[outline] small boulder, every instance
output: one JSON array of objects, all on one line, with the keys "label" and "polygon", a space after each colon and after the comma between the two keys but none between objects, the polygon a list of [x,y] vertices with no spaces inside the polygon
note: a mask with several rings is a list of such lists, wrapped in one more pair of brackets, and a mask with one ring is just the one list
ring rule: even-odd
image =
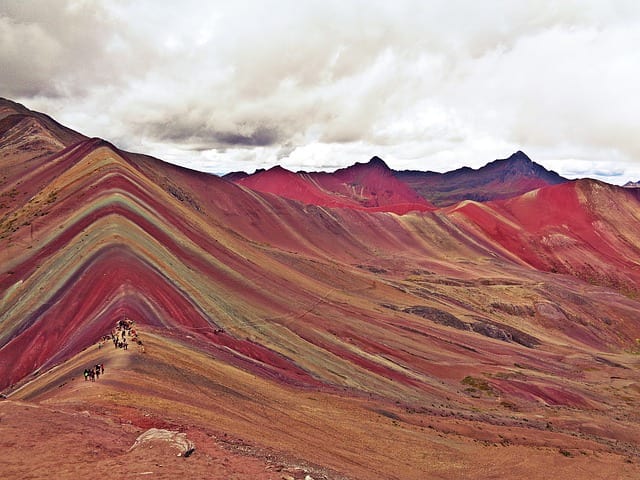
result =
[{"label": "small boulder", "polygon": [[138,436],[133,446],[128,450],[131,451],[140,446],[153,441],[163,441],[173,446],[179,450],[178,456],[189,457],[195,450],[195,445],[192,441],[188,439],[185,433],[162,429],[152,428]]}]

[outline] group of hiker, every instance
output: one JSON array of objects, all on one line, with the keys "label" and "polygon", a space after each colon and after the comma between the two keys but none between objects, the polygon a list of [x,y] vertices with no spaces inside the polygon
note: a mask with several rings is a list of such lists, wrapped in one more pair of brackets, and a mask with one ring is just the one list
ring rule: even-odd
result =
[{"label": "group of hiker", "polygon": [[90,381],[94,382],[98,379],[101,374],[104,374],[104,364],[100,363],[90,368],[84,369],[84,377],[85,381],[91,380]]},{"label": "group of hiker", "polygon": [[[125,318],[116,322],[115,326],[111,333],[102,337],[98,343],[98,349],[101,349],[107,341],[111,340],[116,348],[128,349],[130,343],[135,343],[143,354],[145,349],[141,340],[140,340],[136,331],[133,327],[134,323],[132,320]],[[84,370],[84,375],[85,381],[96,381],[100,375],[104,373],[104,364],[101,363]]]},{"label": "group of hiker", "polygon": [[142,343],[139,339],[136,331],[133,327],[133,321],[127,318],[118,321],[111,335],[115,348],[122,348],[128,351],[129,342],[142,346]]},{"label": "group of hiker", "polygon": [[110,335],[104,335],[98,343],[98,348],[101,349],[106,341],[112,340],[115,349],[120,348],[127,350],[131,342],[132,343],[138,345],[139,349],[143,352],[143,344],[133,326],[134,322],[132,320],[125,318],[125,319],[117,321],[115,326]]}]

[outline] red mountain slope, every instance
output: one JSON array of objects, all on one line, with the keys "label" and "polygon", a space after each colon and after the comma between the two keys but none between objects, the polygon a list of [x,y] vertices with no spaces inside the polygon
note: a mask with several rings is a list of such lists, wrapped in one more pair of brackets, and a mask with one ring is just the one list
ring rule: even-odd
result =
[{"label": "red mountain slope", "polygon": [[236,183],[264,193],[272,193],[282,197],[297,200],[303,203],[321,206],[347,208],[371,211],[383,211],[403,214],[412,211],[426,211],[434,209],[431,205],[405,184],[394,177],[392,172],[381,159],[375,157],[365,164],[359,164],[331,173],[293,173],[279,167],[245,176],[233,174],[226,177]]},{"label": "red mountain slope", "polygon": [[480,229],[489,241],[503,247],[511,254],[540,270],[571,274],[590,282],[636,292],[640,283],[640,245],[637,238],[637,226],[640,221],[640,201],[626,189],[593,180],[585,179],[536,190],[509,200],[490,202],[482,205],[469,202],[464,202],[450,209],[452,218],[466,217],[466,223]]}]

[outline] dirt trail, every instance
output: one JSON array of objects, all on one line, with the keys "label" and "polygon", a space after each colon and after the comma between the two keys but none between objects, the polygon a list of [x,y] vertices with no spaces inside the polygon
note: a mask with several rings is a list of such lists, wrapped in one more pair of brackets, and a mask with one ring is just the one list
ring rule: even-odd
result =
[{"label": "dirt trail", "polygon": [[[100,383],[108,381],[110,377],[116,376],[117,372],[126,370],[139,352],[134,349],[128,350],[113,347],[112,342],[105,342],[101,348],[94,344],[62,364],[57,365],[43,373],[33,375],[25,382],[6,394],[8,399],[23,400],[30,400],[37,397],[41,400],[45,400],[41,396],[48,391],[59,396],[60,390],[56,391],[53,387],[60,389],[73,386],[73,391],[81,388],[98,387]],[[84,369],[93,367],[97,364],[103,364],[105,368],[105,375],[100,377],[96,382],[85,381],[83,377]]]},{"label": "dirt trail", "polygon": [[[148,428],[140,423],[141,413],[132,405],[131,412],[135,417],[128,418],[127,412],[109,405],[110,398],[129,394],[121,390],[123,378],[136,376],[134,369],[137,364],[146,361],[144,353],[136,347],[114,348],[113,342],[107,341],[100,347],[95,343],[68,361],[30,379],[10,392],[6,400],[0,401],[0,469],[2,478],[58,479],[62,480],[103,476],[116,479],[133,478],[143,475],[158,479],[189,478],[224,478],[270,480],[281,479],[281,474],[272,471],[264,461],[233,452],[206,435],[188,433],[195,446],[195,452],[187,458],[171,442],[151,441],[132,449],[138,437]],[[105,373],[94,382],[84,380],[83,369],[104,363]]]}]

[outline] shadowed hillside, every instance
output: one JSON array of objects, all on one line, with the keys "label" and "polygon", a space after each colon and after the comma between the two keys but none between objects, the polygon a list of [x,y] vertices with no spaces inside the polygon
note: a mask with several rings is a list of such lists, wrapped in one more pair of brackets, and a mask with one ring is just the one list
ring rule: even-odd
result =
[{"label": "shadowed hillside", "polygon": [[[624,189],[588,180],[547,187],[507,200],[484,203],[465,202],[440,210],[429,206],[400,216],[395,206],[416,199],[400,187],[379,161],[358,165],[320,181],[277,169],[265,173],[309,194],[304,203],[121,150],[102,140],[58,133],[58,124],[39,123],[38,130],[21,130],[20,120],[0,136],[0,295],[0,385],[7,400],[0,402],[1,423],[14,434],[0,454],[13,476],[77,478],[87,471],[78,456],[65,451],[71,437],[78,452],[96,450],[95,473],[106,473],[116,465],[125,476],[164,469],[166,476],[215,474],[222,478],[490,478],[604,477],[635,478],[640,474],[638,420],[638,259],[640,202]],[[196,443],[195,453],[177,463],[175,451],[132,448],[137,437],[151,427],[185,433]],[[97,344],[122,317],[133,320],[145,348],[126,351]],[[377,207],[363,205],[347,194],[337,209],[328,205],[323,192],[356,182]],[[106,374],[95,383],[82,380],[82,369],[97,362],[106,363]],[[37,434],[46,447],[23,456]],[[20,111],[28,121],[41,119],[40,114]]]}]

